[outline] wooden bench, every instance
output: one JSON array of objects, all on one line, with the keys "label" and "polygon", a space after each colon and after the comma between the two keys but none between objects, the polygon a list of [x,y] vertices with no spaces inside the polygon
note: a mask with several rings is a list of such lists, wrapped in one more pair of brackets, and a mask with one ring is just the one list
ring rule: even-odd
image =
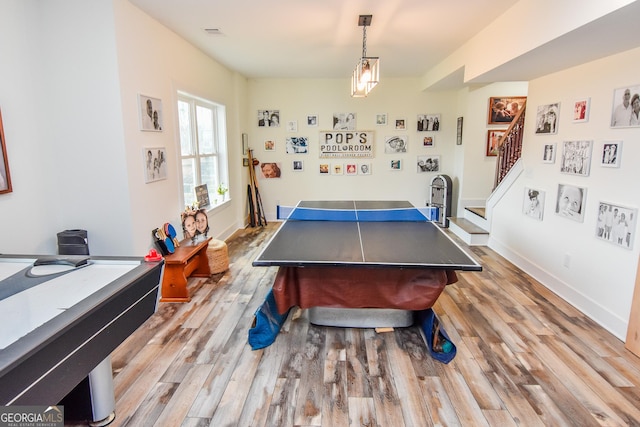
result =
[{"label": "wooden bench", "polygon": [[188,277],[210,277],[211,273],[207,251],[211,237],[193,244],[190,238],[183,240],[175,249],[174,253],[164,257],[165,261],[164,273],[162,282],[161,297],[160,302],[189,302],[190,298],[187,286]]}]

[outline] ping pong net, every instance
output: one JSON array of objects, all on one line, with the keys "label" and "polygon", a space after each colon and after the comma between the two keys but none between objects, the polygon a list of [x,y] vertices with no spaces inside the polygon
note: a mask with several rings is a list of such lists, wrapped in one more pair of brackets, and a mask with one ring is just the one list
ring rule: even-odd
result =
[{"label": "ping pong net", "polygon": [[290,207],[277,205],[277,218],[281,220],[294,221],[333,221],[356,222],[423,222],[432,221],[434,208],[430,207],[420,208],[416,207],[404,208],[352,209],[346,209],[307,207],[294,206]]}]

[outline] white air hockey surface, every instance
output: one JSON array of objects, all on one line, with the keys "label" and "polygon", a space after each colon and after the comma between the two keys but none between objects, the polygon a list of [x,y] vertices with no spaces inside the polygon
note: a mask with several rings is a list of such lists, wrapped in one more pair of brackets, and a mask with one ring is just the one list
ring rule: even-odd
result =
[{"label": "white air hockey surface", "polygon": [[[62,272],[68,270],[75,270],[71,273],[62,275],[6,298],[0,301],[0,325],[2,325],[2,334],[0,334],[0,351],[35,329],[49,321],[123,275],[131,271],[140,265],[139,261],[127,261],[91,260],[89,265],[77,268],[63,265],[46,265],[33,267],[31,274],[39,276]],[[16,259],[0,259],[0,282],[5,279],[33,264],[34,258]]]}]

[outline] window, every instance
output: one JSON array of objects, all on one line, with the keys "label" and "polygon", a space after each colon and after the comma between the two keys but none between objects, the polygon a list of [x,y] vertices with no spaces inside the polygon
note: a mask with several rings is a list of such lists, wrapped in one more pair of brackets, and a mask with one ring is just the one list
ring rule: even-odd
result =
[{"label": "window", "polygon": [[226,112],[224,106],[183,93],[178,93],[178,106],[183,192],[183,207],[196,203],[195,187],[206,183],[211,206],[224,199],[217,191],[220,186],[228,188],[228,166],[226,136]]}]

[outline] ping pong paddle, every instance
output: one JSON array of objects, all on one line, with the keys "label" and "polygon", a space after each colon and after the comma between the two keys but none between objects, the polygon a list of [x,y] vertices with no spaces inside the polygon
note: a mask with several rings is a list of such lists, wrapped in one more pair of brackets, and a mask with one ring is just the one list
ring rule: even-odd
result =
[{"label": "ping pong paddle", "polygon": [[179,246],[179,242],[177,238],[177,233],[174,226],[173,225],[169,223],[165,223],[164,226],[164,230],[165,234],[172,242],[175,248]]}]

